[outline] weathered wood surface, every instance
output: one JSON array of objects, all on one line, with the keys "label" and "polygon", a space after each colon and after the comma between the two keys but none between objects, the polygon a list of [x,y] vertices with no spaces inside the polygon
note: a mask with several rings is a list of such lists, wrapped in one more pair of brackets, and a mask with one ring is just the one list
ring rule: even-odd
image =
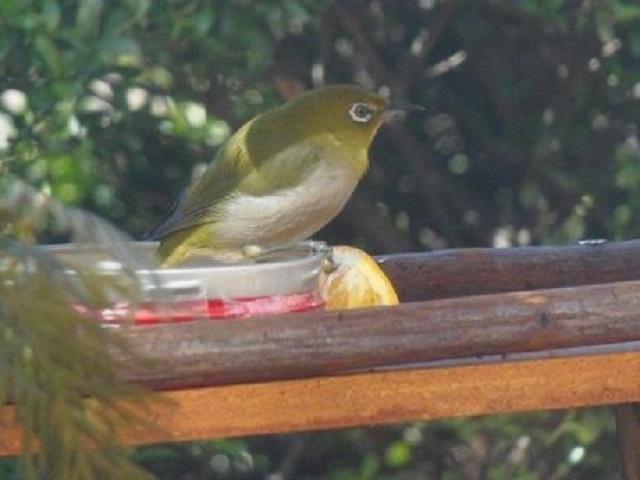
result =
[{"label": "weathered wood surface", "polygon": [[[158,429],[124,433],[124,441],[129,444],[158,443],[170,441],[180,441],[373,425],[452,417],[613,404],[640,400],[640,353],[618,353],[605,355],[490,364],[450,368],[424,369],[355,374],[351,375],[178,390],[165,393],[174,404],[159,406],[148,414]],[[0,411],[0,455],[15,455],[20,449],[20,431],[13,423],[13,408],[6,407]]]},{"label": "weathered wood surface", "polygon": [[132,329],[127,335],[136,351],[158,360],[160,367],[150,371],[138,370],[134,364],[125,374],[133,381],[157,389],[165,389],[289,379],[336,374],[378,367],[399,367],[438,360],[469,359],[477,356],[539,351],[640,340],[640,282],[620,282],[609,284],[438,300],[427,302],[402,304],[397,307],[337,312],[317,312],[248,320],[204,321]]},{"label": "weathered wood surface", "polygon": [[640,279],[640,240],[605,243],[601,245],[580,245],[560,247],[523,247],[499,249],[487,248],[457,249],[423,253],[411,253],[378,257],[382,267],[392,280],[402,301],[419,301],[482,294],[596,284]]}]

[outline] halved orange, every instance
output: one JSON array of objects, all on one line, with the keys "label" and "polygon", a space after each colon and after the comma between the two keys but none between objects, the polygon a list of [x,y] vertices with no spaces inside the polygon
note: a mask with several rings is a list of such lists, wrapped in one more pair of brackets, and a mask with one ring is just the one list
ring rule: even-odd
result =
[{"label": "halved orange", "polygon": [[326,303],[326,310],[352,309],[379,306],[390,306],[399,304],[398,297],[391,282],[373,258],[363,251],[353,247],[345,246],[333,247],[333,258],[336,268],[327,274],[323,283],[323,293]]}]

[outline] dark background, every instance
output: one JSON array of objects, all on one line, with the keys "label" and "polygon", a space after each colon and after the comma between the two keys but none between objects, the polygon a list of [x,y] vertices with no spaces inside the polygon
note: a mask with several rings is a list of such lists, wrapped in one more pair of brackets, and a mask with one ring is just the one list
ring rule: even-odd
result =
[{"label": "dark background", "polygon": [[[363,1],[270,0],[266,1],[174,0],[3,0],[0,4],[0,174],[14,174],[64,202],[95,211],[136,237],[159,220],[198,167],[208,162],[231,131],[256,114],[316,85],[354,82],[389,93],[392,98],[426,105],[427,111],[383,130],[373,144],[371,169],[343,213],[317,237],[334,243],[355,244],[374,254],[458,247],[573,243],[586,237],[620,239],[638,236],[636,213],[640,208],[640,144],[637,121],[640,108],[640,6],[630,0],[433,0]],[[612,416],[605,409],[444,421],[394,427],[144,448],[135,455],[162,479],[518,479],[616,479],[617,472]]]}]

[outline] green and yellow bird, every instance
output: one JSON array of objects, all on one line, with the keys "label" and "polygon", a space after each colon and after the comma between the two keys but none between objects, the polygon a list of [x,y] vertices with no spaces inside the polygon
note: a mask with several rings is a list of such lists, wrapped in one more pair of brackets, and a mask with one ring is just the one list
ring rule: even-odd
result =
[{"label": "green and yellow bird", "polygon": [[407,105],[396,107],[379,95],[359,86],[335,85],[312,90],[247,122],[222,146],[208,168],[183,194],[167,218],[150,233],[150,238],[160,239],[159,253],[166,267],[178,265],[193,257],[239,252],[251,244],[268,249],[310,238],[341,211],[368,167],[368,150],[377,131],[386,120],[396,117],[400,112],[415,107]]}]

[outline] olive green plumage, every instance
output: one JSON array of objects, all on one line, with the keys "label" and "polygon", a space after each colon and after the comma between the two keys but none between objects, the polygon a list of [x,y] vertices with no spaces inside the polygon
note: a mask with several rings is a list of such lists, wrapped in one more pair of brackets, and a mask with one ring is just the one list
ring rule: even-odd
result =
[{"label": "olive green plumage", "polygon": [[161,240],[159,252],[166,267],[182,263],[190,257],[213,252],[236,252],[249,245],[272,247],[309,238],[339,213],[368,167],[368,149],[387,112],[387,100],[361,87],[344,85],[320,88],[309,92],[279,107],[255,117],[240,128],[223,146],[202,176],[187,189],[168,218],[151,232],[151,236]]}]

